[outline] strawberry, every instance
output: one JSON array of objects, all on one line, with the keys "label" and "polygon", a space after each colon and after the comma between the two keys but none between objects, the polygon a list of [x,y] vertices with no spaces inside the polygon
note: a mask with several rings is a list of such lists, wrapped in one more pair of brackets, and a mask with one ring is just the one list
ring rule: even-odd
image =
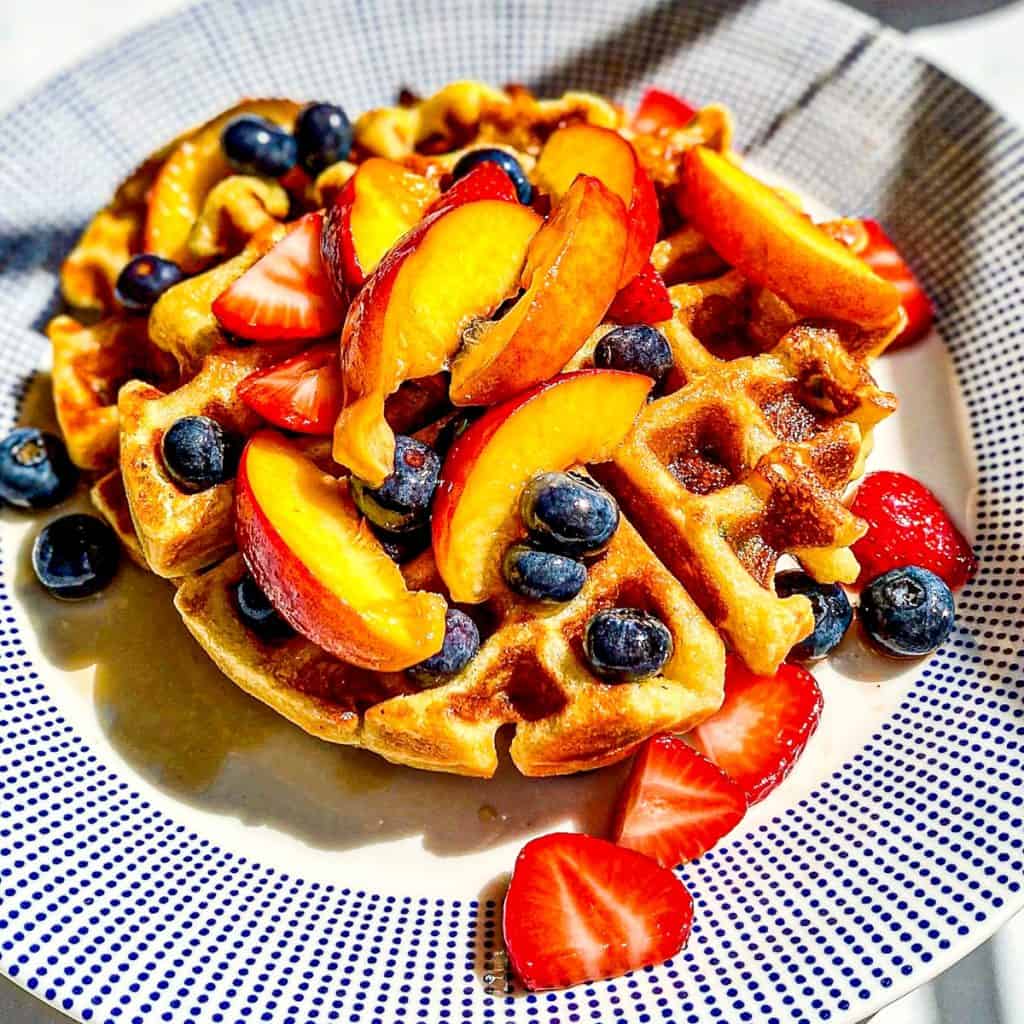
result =
[{"label": "strawberry", "polygon": [[320,211],[303,216],[278,243],[214,301],[212,311],[224,329],[241,338],[262,341],[287,340],[324,337],[340,330],[344,317],[344,307],[335,294],[321,258],[321,238],[323,215]]},{"label": "strawberry", "polygon": [[280,363],[249,375],[238,385],[237,394],[244,404],[275,426],[302,433],[327,436],[331,434],[343,403],[343,388],[337,342],[328,342],[314,347]]},{"label": "strawberry", "polygon": [[861,257],[877,274],[895,285],[901,296],[901,302],[908,318],[907,325],[890,347],[894,348],[906,346],[921,338],[929,332],[934,316],[932,304],[913,273],[879,223],[871,219],[864,219],[862,223],[868,238],[867,247],[860,253]]},{"label": "strawberry", "polygon": [[730,654],[727,660],[724,702],[720,710],[693,731],[691,739],[696,749],[714,762],[742,788],[751,804],[760,801],[779,785],[789,773],[819,724],[823,702],[822,695],[814,677],[805,669],[795,664],[783,664],[774,676],[757,676],[750,672],[738,657]]},{"label": "strawberry", "polygon": [[711,848],[740,822],[748,808],[744,791],[717,767],[677,736],[663,735],[648,740],[635,759],[628,779],[619,797],[612,837],[618,844],[649,856],[666,868],[695,859]]},{"label": "strawberry", "polygon": [[515,187],[508,175],[495,163],[484,162],[453,184],[426,209],[425,217],[471,202],[489,199],[495,199],[513,202],[518,201]]},{"label": "strawberry", "polygon": [[972,548],[933,493],[914,478],[895,471],[880,471],[866,475],[850,505],[853,513],[868,522],[868,532],[853,545],[853,552],[862,567],[858,583],[862,584],[891,569],[913,565],[927,569],[941,577],[952,590],[963,585],[975,574],[977,563]]},{"label": "strawberry", "polygon": [[504,905],[503,932],[512,966],[525,987],[532,990],[556,988],[613,977],[666,960],[682,949],[688,939],[692,918],[692,897],[674,874],[643,855],[586,835],[555,833],[530,841],[518,856]]},{"label": "strawberry", "polygon": [[620,324],[634,324],[639,323],[654,324],[669,319],[672,315],[672,305],[667,288],[662,278],[649,262],[633,279],[618,292],[607,313],[607,318]]},{"label": "strawberry", "polygon": [[671,130],[682,127],[689,123],[697,113],[696,109],[684,100],[657,88],[649,88],[644,95],[633,118],[632,127],[634,131],[644,134],[654,134],[660,129]]}]

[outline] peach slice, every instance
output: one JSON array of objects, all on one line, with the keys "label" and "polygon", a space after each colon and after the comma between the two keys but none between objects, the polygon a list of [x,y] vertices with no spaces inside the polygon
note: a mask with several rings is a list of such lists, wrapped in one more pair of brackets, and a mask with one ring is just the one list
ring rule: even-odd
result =
[{"label": "peach slice", "polygon": [[720,155],[704,147],[695,147],[686,154],[679,204],[717,253],[752,281],[778,294],[803,315],[850,321],[867,328],[890,322],[897,312],[901,298],[892,284],[878,276],[860,259],[818,227],[767,186]]},{"label": "peach slice", "polygon": [[550,218],[531,241],[520,283],[526,292],[500,320],[482,323],[478,331],[466,332],[471,341],[453,364],[450,397],[456,405],[493,404],[536,384],[559,372],[598,326],[616,294],[628,233],[625,208],[619,198],[595,178],[578,175]]},{"label": "peach slice", "polygon": [[500,200],[483,200],[441,209],[414,228],[385,257],[363,287],[350,308],[342,334],[341,353],[346,402],[334,429],[334,459],[375,487],[393,470],[394,434],[384,419],[384,401],[403,381],[429,376],[442,370],[457,349],[464,329],[473,319],[490,314],[517,286],[530,241],[542,223],[538,215],[527,207]]},{"label": "peach slice", "polygon": [[626,252],[619,279],[619,287],[629,282],[647,264],[658,235],[660,219],[656,193],[631,144],[614,130],[587,124],[577,124],[562,128],[552,134],[542,152],[535,170],[538,185],[557,201],[565,194],[578,174],[586,174],[597,178],[622,200],[626,208],[629,234]]},{"label": "peach slice", "polygon": [[323,243],[324,260],[336,289],[341,293],[347,288],[358,288],[397,241],[421,220],[427,207],[437,198],[439,191],[436,182],[383,158],[373,157],[362,163],[338,195],[325,216]]},{"label": "peach slice", "polygon": [[221,149],[220,136],[227,123],[243,113],[266,118],[291,130],[300,107],[292,101],[277,99],[262,100],[245,100],[199,128],[178,144],[163,163],[150,191],[143,240],[143,249],[188,267],[190,259],[188,244],[189,235],[201,211],[206,196],[217,183],[231,174],[232,169]]},{"label": "peach slice", "polygon": [[455,602],[480,603],[500,589],[500,560],[506,545],[522,532],[517,509],[522,487],[539,471],[566,469],[575,464],[606,461],[628,432],[654,384],[649,377],[615,370],[589,369],[560,375],[491,409],[456,441],[444,464],[433,510],[432,541],[437,567]]},{"label": "peach slice", "polygon": [[407,591],[401,572],[363,521],[348,494],[346,483],[324,474],[298,448],[274,431],[260,431],[249,440],[240,462],[236,495],[236,534],[250,571],[276,608],[297,631],[328,652],[356,666],[378,671],[399,671],[429,657],[441,648],[445,631],[446,601],[438,594]]}]

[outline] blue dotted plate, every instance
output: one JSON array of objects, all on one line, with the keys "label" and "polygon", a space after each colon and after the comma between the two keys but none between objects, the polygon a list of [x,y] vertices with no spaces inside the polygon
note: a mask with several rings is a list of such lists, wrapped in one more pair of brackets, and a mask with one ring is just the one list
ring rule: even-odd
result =
[{"label": "blue dotted plate", "polygon": [[855,1022],[965,954],[1022,905],[1022,516],[1024,139],[973,95],[909,54],[900,39],[848,10],[813,0],[731,3],[511,0],[485,5],[469,0],[213,0],[130,37],[41,89],[0,122],[0,321],[4,419],[44,416],[45,378],[25,389],[47,352],[38,330],[55,308],[55,269],[83,223],[129,168],[164,139],[246,94],[340,99],[352,113],[388,101],[404,83],[424,92],[456,77],[526,82],[546,95],[583,87],[633,102],[651,82],[737,111],[740,150],[832,208],[878,216],[914,264],[938,306],[941,336],[879,368],[905,405],[872,463],[916,471],[959,511],[974,497],[980,575],[961,597],[958,631],[937,657],[884,682],[879,666],[849,651],[822,674],[832,711],[795,777],[721,846],[682,872],[697,901],[690,948],[672,962],[614,982],[537,996],[487,992],[504,872],[526,836],[560,825],[600,829],[617,773],[548,782],[454,780],[377,767],[372,758],[314,743],[215,676],[175,622],[164,585],[128,571],[102,602],[55,610],[25,579],[25,543],[35,525],[8,514],[0,530],[3,574],[0,596],[0,966],[6,974],[79,1020],[142,1022],[505,1021]]}]

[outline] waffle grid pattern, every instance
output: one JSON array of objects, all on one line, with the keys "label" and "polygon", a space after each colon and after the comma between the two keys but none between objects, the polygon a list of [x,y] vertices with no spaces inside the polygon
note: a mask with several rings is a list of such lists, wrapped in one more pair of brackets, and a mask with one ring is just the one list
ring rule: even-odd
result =
[{"label": "waffle grid pattern", "polygon": [[131,165],[164,138],[246,93],[339,96],[353,111],[385,102],[400,83],[429,90],[456,76],[524,81],[551,95],[573,85],[633,100],[649,80],[738,110],[741,148],[825,202],[883,219],[933,295],[966,405],[978,469],[978,578],[962,597],[959,629],[921,673],[912,695],[863,750],[787,815],[715,850],[684,871],[696,898],[696,925],[689,949],[673,962],[617,981],[549,995],[490,996],[483,987],[484,964],[499,943],[494,904],[358,891],[291,876],[216,845],[156,811],[96,757],[67,723],[19,641],[19,620],[6,585],[0,595],[0,969],[80,1020],[142,1022],[488,1021],[854,1022],[980,941],[1021,902],[1024,726],[1021,423],[1024,419],[1020,203],[1024,182],[1024,139],[963,88],[907,54],[897,37],[820,0],[631,4],[507,0],[488,12],[468,0],[426,0],[413,8],[396,0],[213,0],[146,30],[53,81],[0,121],[0,297],[4,420],[10,422],[45,344],[35,330],[54,309],[55,266],[79,227]]}]

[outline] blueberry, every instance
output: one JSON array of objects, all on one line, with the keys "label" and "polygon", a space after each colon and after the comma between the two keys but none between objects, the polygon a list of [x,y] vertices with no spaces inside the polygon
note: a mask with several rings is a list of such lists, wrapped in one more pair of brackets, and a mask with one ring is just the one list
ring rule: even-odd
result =
[{"label": "blueberry", "polygon": [[411,532],[403,533],[392,533],[373,526],[373,530],[389,557],[398,564],[404,564],[417,556],[427,549],[431,543],[431,537],[429,529],[425,527]]},{"label": "blueberry", "polygon": [[883,652],[895,657],[910,658],[925,655],[937,649],[950,635],[954,623],[955,607],[952,593],[943,580],[928,570],[913,565],[888,571],[870,581],[862,591],[858,615],[869,639]]},{"label": "blueberry", "polygon": [[408,670],[413,677],[424,686],[434,685],[459,672],[476,656],[480,646],[480,637],[477,625],[468,615],[459,609],[449,608],[446,614],[446,628],[443,646],[439,652]]},{"label": "blueberry", "polygon": [[521,495],[520,510],[522,520],[534,542],[539,546],[570,556],[579,557],[597,554],[607,546],[618,527],[619,511],[615,500],[594,481],[578,473],[547,472],[536,475],[528,482]]},{"label": "blueberry", "polygon": [[511,546],[506,553],[503,562],[503,574],[508,585],[513,591],[529,599],[549,603],[563,603],[572,599],[580,592],[587,578],[587,568],[580,562],[566,556],[538,549],[528,544],[519,543]]},{"label": "blueberry", "polygon": [[670,631],[659,618],[635,608],[613,608],[594,614],[587,624],[584,642],[585,653],[594,673],[611,681],[633,681],[656,675],[673,655],[673,641]]},{"label": "blueberry", "polygon": [[69,458],[64,442],[53,434],[31,427],[20,427],[12,430],[0,443],[0,499],[18,508],[48,508],[58,503],[70,494],[78,480],[78,471]]},{"label": "blueberry", "polygon": [[148,311],[161,295],[170,288],[184,279],[184,274],[177,264],[170,260],[151,254],[145,253],[134,257],[123,267],[117,279],[115,287],[115,296],[125,309],[134,312]]},{"label": "blueberry", "polygon": [[273,606],[265,593],[259,586],[250,573],[246,572],[234,587],[234,597],[238,611],[245,625],[263,640],[273,642],[285,640],[294,635],[294,631]]},{"label": "blueberry", "polygon": [[225,155],[234,169],[242,173],[279,179],[296,165],[298,148],[295,138],[276,124],[264,118],[252,115],[242,115],[233,119],[224,129],[221,136],[221,144]]},{"label": "blueberry", "polygon": [[65,599],[87,598],[102,589],[110,582],[116,572],[120,555],[120,546],[117,536],[107,523],[94,516],[83,514],[70,514],[51,521],[37,534],[32,553],[32,564],[39,582],[54,596]]},{"label": "blueberry", "polygon": [[353,132],[349,119],[341,107],[327,103],[312,103],[303,108],[296,122],[294,134],[297,144],[299,162],[311,177],[316,177],[326,168],[348,157],[352,146]]},{"label": "blueberry", "polygon": [[357,477],[350,478],[350,488],[355,503],[371,523],[379,529],[393,533],[404,533],[420,529],[425,526],[429,518],[430,507],[438,482],[441,465],[440,458],[431,447],[410,437],[399,435],[396,439],[395,468],[380,487],[372,488]]},{"label": "blueberry", "polygon": [[658,384],[674,366],[673,355],[667,339],[660,331],[646,324],[637,324],[617,327],[605,334],[598,342],[594,352],[594,365],[599,368],[619,370],[644,374],[650,377]]},{"label": "blueberry", "polygon": [[515,187],[518,199],[523,204],[529,204],[532,197],[532,187],[522,167],[516,158],[507,152],[497,148],[480,148],[465,153],[454,166],[452,173],[452,180],[457,181],[465,176],[476,167],[483,163],[494,163],[509,177]]},{"label": "blueberry", "polygon": [[186,416],[176,421],[164,434],[162,442],[162,453],[164,465],[171,479],[184,491],[192,493],[205,490],[232,478],[237,468],[238,454],[236,442],[227,435],[219,423],[208,416]]},{"label": "blueberry", "polygon": [[841,641],[851,623],[853,612],[845,591],[837,584],[826,584],[818,583],[805,573],[798,571],[788,571],[776,575],[775,587],[779,596],[785,598],[797,593],[807,597],[811,604],[815,623],[813,632],[806,638],[795,645],[790,652],[792,656],[800,660],[809,661],[821,659],[831,652]]}]

